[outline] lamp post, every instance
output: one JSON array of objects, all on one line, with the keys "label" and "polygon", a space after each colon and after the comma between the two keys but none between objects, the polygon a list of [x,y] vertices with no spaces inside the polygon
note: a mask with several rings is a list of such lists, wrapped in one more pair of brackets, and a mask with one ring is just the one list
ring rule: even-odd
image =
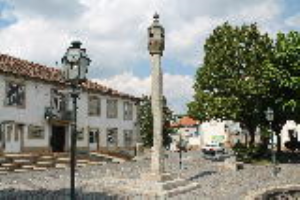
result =
[{"label": "lamp post", "polygon": [[79,97],[79,93],[80,85],[86,80],[87,68],[91,61],[88,57],[85,49],[81,48],[81,42],[77,41],[73,41],[68,49],[62,59],[63,73],[64,78],[67,84],[71,86],[72,90],[70,94],[72,99],[73,107],[73,114],[72,118],[73,122],[72,125],[71,144],[70,155],[71,153],[70,164],[70,190],[71,200],[76,200],[75,187],[75,179],[76,157],[76,153],[77,131],[77,100]]},{"label": "lamp post", "polygon": [[182,168],[182,150],[183,146],[182,135],[180,131],[179,138],[179,164],[181,170]]},{"label": "lamp post", "polygon": [[272,155],[273,171],[273,175],[277,176],[275,175],[277,174],[276,163],[276,152],[274,150],[275,147],[274,136],[272,129],[272,123],[274,119],[274,111],[270,108],[268,107],[267,111],[265,112],[267,121],[269,122],[269,128],[272,133],[271,135],[272,139],[271,138],[272,145],[271,145],[272,151]]}]

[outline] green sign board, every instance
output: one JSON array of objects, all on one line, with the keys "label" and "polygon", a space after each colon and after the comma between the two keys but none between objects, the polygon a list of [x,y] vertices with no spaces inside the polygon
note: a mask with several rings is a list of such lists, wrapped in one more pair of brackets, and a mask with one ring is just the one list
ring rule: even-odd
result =
[{"label": "green sign board", "polygon": [[225,137],[224,135],[213,135],[212,138],[212,142],[215,143],[224,143]]}]

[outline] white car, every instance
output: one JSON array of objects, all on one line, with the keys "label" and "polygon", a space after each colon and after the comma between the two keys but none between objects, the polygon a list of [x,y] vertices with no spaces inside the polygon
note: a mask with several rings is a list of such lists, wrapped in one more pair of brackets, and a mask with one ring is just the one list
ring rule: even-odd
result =
[{"label": "white car", "polygon": [[224,153],[225,149],[224,150],[223,144],[219,143],[210,143],[212,144],[207,144],[202,147],[202,152],[205,153],[209,153],[213,154],[218,153]]}]

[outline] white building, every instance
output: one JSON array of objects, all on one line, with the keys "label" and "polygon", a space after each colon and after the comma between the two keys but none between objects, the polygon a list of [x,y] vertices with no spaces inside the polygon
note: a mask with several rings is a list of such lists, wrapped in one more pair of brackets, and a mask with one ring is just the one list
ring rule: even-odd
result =
[{"label": "white building", "polygon": [[179,142],[180,138],[186,141],[187,141],[189,148],[194,149],[196,149],[200,147],[201,145],[201,141],[199,133],[199,126],[200,122],[191,118],[187,116],[183,116],[171,125],[173,127],[172,128],[176,129],[177,133],[177,134],[173,136],[173,141],[174,141],[172,145],[173,145],[172,149],[176,149],[176,144]]},{"label": "white building", "polygon": [[221,143],[225,143],[227,136],[225,129],[225,121],[221,122],[213,120],[210,121],[202,123],[200,127],[201,139],[201,143],[204,144],[210,144],[217,143],[217,144]]},{"label": "white building", "polygon": [[228,120],[223,121],[219,120],[211,120],[209,121],[203,122],[200,126],[201,145],[210,144],[218,144],[222,143],[226,146],[231,147],[239,140],[240,140],[241,130],[239,123],[238,123]]},{"label": "white building", "polygon": [[[280,135],[281,137],[281,146],[282,150],[286,150],[285,143],[289,141],[293,138],[297,141],[299,141],[300,139],[300,125],[295,123],[295,121],[291,120],[287,120],[281,131]],[[274,135],[275,143],[277,143],[276,139],[278,138]]]},{"label": "white building", "polygon": [[[70,147],[71,121],[69,89],[62,80],[61,70],[44,66],[16,58],[6,55],[0,54],[0,151],[7,152],[30,152],[34,151],[43,152],[60,152],[69,151]],[[79,132],[77,140],[78,149],[84,151],[123,149],[132,149],[135,145],[137,138],[137,117],[136,115],[138,98],[124,94],[103,86],[94,82],[88,81],[83,86],[82,92],[78,101],[78,128]]]}]

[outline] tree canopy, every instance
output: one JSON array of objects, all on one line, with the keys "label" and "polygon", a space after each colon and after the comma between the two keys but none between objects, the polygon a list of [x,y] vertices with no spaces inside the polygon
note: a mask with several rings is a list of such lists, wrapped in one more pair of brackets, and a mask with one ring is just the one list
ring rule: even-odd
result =
[{"label": "tree canopy", "polygon": [[272,69],[267,64],[272,56],[273,43],[271,38],[266,34],[261,34],[256,24],[237,26],[231,26],[228,22],[216,28],[206,41],[204,48],[205,55],[203,65],[197,70],[195,83],[194,87],[195,91],[194,100],[188,106],[190,115],[201,120],[205,120],[214,118],[235,120],[241,122],[250,132],[252,143],[254,140],[254,132],[256,127],[264,116],[264,110],[265,104],[269,98],[269,88],[265,86],[270,84],[270,80],[265,78]]},{"label": "tree canopy", "polygon": [[273,108],[275,112],[274,119],[274,128],[278,134],[286,120],[294,120],[299,123],[300,121],[300,78],[300,36],[299,32],[292,31],[286,34],[278,33],[274,42],[273,54],[268,65],[272,70],[272,74],[270,74],[269,94],[271,98],[269,103]]}]

